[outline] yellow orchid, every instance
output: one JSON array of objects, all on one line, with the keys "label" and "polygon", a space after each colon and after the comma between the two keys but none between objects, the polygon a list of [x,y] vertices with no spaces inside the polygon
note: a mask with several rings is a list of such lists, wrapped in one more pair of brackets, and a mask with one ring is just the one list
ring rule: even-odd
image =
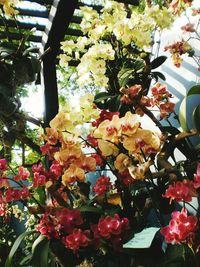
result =
[{"label": "yellow orchid", "polygon": [[61,131],[62,131],[66,130],[71,131],[74,127],[70,119],[70,115],[69,114],[62,111],[60,111],[50,122],[50,126],[51,128],[55,128]]},{"label": "yellow orchid", "polygon": [[137,115],[135,114],[133,114],[129,111],[128,111],[123,118],[120,119],[121,126],[121,130],[122,134],[124,134],[128,136],[129,136],[135,133],[140,125],[139,121],[138,123]]},{"label": "yellow orchid", "polygon": [[120,153],[117,157],[114,163],[115,168],[120,172],[118,173],[125,172],[123,171],[127,170],[127,166],[130,162],[130,160],[128,156],[122,153]]},{"label": "yellow orchid", "polygon": [[75,160],[81,157],[82,153],[81,149],[79,145],[75,144],[72,143],[70,146],[68,143],[68,147],[65,143],[65,147],[62,147],[59,151],[54,154],[54,158],[63,165],[69,163],[70,163]]},{"label": "yellow orchid", "polygon": [[45,129],[46,133],[44,137],[45,140],[50,144],[55,145],[57,142],[59,138],[59,135],[56,129],[54,128],[48,128],[48,127]]},{"label": "yellow orchid", "polygon": [[151,160],[143,163],[138,166],[136,166],[132,165],[128,167],[129,172],[131,176],[134,180],[143,180],[145,178],[145,174],[149,169],[149,168],[152,164]]},{"label": "yellow orchid", "polygon": [[109,156],[114,155],[112,156],[117,156],[119,152],[119,149],[116,147],[117,146],[107,141],[103,140],[98,140],[98,146],[100,150],[102,153],[102,155],[106,157]]},{"label": "yellow orchid", "polygon": [[89,156],[85,156],[83,153],[80,158],[78,158],[75,162],[74,160],[74,164],[75,164],[79,167],[84,169],[86,171],[95,171],[96,169],[96,161],[93,157]]},{"label": "yellow orchid", "polygon": [[156,151],[158,151],[160,147],[160,143],[161,144],[159,136],[149,130],[138,128],[135,134],[124,139],[123,144],[124,148],[125,148],[130,152],[128,153],[134,154],[140,152],[140,148],[145,149],[145,146],[148,146],[148,148],[150,147]]},{"label": "yellow orchid", "polygon": [[77,181],[83,182],[85,179],[85,171],[82,169],[73,164],[71,164],[69,168],[66,170],[62,176],[62,183],[66,186],[67,186],[71,183],[73,183]]},{"label": "yellow orchid", "polygon": [[96,130],[94,132],[94,137],[97,138],[101,138],[105,140],[108,140],[114,143],[118,143],[119,141],[120,132],[120,128],[121,124],[120,123],[120,119],[118,115],[114,115],[111,121],[109,120],[105,120],[102,122],[100,124]]},{"label": "yellow orchid", "polygon": [[13,8],[16,6],[16,5],[18,1],[16,0],[0,0],[0,5],[3,5],[3,9],[6,15],[11,16],[12,16],[18,12]]}]

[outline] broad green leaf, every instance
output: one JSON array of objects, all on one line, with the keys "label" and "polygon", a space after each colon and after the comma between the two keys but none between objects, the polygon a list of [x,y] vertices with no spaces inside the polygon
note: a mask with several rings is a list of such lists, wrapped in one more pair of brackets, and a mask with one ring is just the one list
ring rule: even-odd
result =
[{"label": "broad green leaf", "polygon": [[186,265],[184,265],[185,257],[185,249],[183,245],[169,245],[166,252],[166,258],[164,262],[164,267],[182,267]]},{"label": "broad green leaf", "polygon": [[193,114],[193,121],[195,126],[199,133],[200,131],[200,104],[194,109]]},{"label": "broad green leaf", "polygon": [[40,234],[36,240],[34,242],[32,246],[32,253],[34,254],[35,251],[37,246],[38,246],[39,243],[46,239],[46,236],[45,236],[41,234]]},{"label": "broad green leaf", "polygon": [[182,128],[184,131],[188,131],[188,128],[186,120],[186,109],[187,97],[186,97],[182,100],[179,111],[179,116],[180,124]]},{"label": "broad green leaf", "polygon": [[6,261],[5,266],[6,267],[12,267],[13,265],[12,263],[13,257],[20,245],[24,238],[29,235],[35,232],[35,230],[31,231],[25,232],[18,236],[18,237],[15,241],[13,245]]},{"label": "broad green leaf", "polygon": [[109,94],[110,93],[105,92],[101,92],[97,94],[96,94],[94,98],[94,102],[97,103],[102,102],[102,101],[107,99],[110,98],[114,97]]},{"label": "broad green leaf", "polygon": [[90,206],[89,205],[85,205],[83,206],[82,206],[78,209],[82,212],[91,212],[98,213],[102,214],[103,212],[102,208]]},{"label": "broad green leaf", "polygon": [[129,68],[123,68],[118,74],[119,83],[122,88],[124,86],[129,82],[127,81],[131,78],[129,77],[133,77],[134,71],[131,67],[131,69]]},{"label": "broad green leaf", "polygon": [[151,67],[152,69],[156,69],[157,68],[165,62],[167,58],[166,56],[160,56],[156,58],[151,62]]},{"label": "broad green leaf", "polygon": [[36,242],[32,251],[34,250],[33,256],[32,259],[32,267],[48,267],[49,252],[49,248],[50,242],[45,236],[40,235],[36,241]]},{"label": "broad green leaf", "polygon": [[197,85],[196,85],[190,88],[187,94],[187,96],[193,95],[196,94],[200,94],[200,84],[199,84]]},{"label": "broad green leaf", "polygon": [[[153,76],[156,78],[159,78],[165,81],[166,79],[164,75],[160,72],[152,72]],[[159,79],[157,79],[157,80],[158,80]]]}]

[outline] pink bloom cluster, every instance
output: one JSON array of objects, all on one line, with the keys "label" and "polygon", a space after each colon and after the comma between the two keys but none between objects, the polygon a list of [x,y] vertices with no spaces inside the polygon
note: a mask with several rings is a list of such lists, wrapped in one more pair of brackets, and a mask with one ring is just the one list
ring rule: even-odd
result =
[{"label": "pink bloom cluster", "polygon": [[198,221],[197,217],[193,216],[187,216],[187,210],[183,208],[181,211],[182,212],[176,211],[172,213],[172,218],[170,221],[168,226],[162,228],[160,232],[165,238],[165,242],[168,243],[175,244],[179,244],[187,241],[191,244],[193,240],[197,229],[197,225]]},{"label": "pink bloom cluster", "polygon": [[94,234],[94,238],[96,239],[96,244],[100,245],[99,244],[102,238],[108,240],[110,240],[112,244],[114,249],[118,250],[121,249],[122,243],[126,236],[130,228],[129,225],[129,219],[125,218],[120,219],[119,215],[115,213],[114,217],[108,216],[99,220],[98,224],[90,226]]},{"label": "pink bloom cluster", "polygon": [[110,190],[112,185],[111,186],[110,178],[105,176],[101,176],[101,178],[100,176],[96,182],[96,184],[93,188],[93,190],[99,197],[99,195],[103,195],[104,194]]},{"label": "pink bloom cluster", "polygon": [[168,117],[170,113],[174,111],[175,105],[174,103],[170,102],[170,98],[172,98],[172,94],[167,90],[167,86],[159,83],[156,83],[152,88],[151,90],[152,94],[153,97],[142,96],[140,103],[147,107],[152,107],[156,106],[159,108],[160,114],[160,118],[163,119],[167,118]]},{"label": "pink bloom cluster", "polygon": [[198,195],[194,187],[194,185],[193,181],[185,180],[183,182],[179,181],[175,183],[174,184],[169,186],[165,193],[165,195],[163,195],[163,197],[168,198],[170,198],[170,203],[174,200],[178,201],[176,202],[184,201],[188,202],[192,201],[192,197],[196,196]]},{"label": "pink bloom cluster", "polygon": [[90,231],[83,231],[80,229],[74,229],[72,233],[67,236],[63,237],[62,241],[66,247],[66,248],[70,249],[74,251],[74,253],[77,253],[77,250],[81,247],[87,247],[90,243],[89,235]]},{"label": "pink bloom cluster", "polygon": [[41,234],[45,235],[48,239],[55,238],[60,238],[63,234],[65,235],[73,232],[74,228],[83,224],[83,220],[81,214],[79,210],[72,210],[65,208],[64,208],[60,210],[55,210],[51,209],[47,210],[42,217],[38,226],[37,229]]},{"label": "pink bloom cluster", "polygon": [[188,202],[192,201],[192,197],[194,197],[198,196],[198,194],[196,190],[197,189],[200,187],[200,163],[198,163],[197,168],[197,172],[194,176],[194,180],[192,181],[187,180],[179,181],[176,182],[172,185],[170,185],[163,196],[163,197],[168,198],[170,198],[170,202],[172,202],[174,200],[178,201],[176,202],[184,201]]}]

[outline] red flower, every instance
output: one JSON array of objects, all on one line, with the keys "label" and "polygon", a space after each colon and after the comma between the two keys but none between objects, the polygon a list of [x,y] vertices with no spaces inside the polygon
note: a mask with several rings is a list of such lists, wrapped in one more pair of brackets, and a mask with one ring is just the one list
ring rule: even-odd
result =
[{"label": "red flower", "polygon": [[161,234],[164,235],[166,243],[177,244],[179,244],[188,240],[190,240],[190,243],[194,236],[195,232],[197,229],[197,224],[198,220],[197,217],[193,216],[187,216],[187,210],[183,208],[181,212],[177,211],[173,212],[171,221],[169,222],[169,226],[163,227],[161,230]]},{"label": "red flower", "polygon": [[27,180],[30,174],[30,173],[27,169],[22,166],[20,166],[18,172],[18,174],[14,176],[14,180],[17,181],[23,180]]},{"label": "red flower", "polygon": [[93,134],[89,134],[87,137],[87,142],[89,143],[94,147],[98,147],[98,141],[94,136]]},{"label": "red flower", "polygon": [[111,185],[110,178],[105,176],[101,176],[97,179],[96,184],[93,188],[93,191],[98,195],[102,195],[109,191],[111,189]]},{"label": "red flower", "polygon": [[105,238],[106,239],[110,239],[113,235],[115,236],[123,234],[128,230],[129,230],[129,222],[127,218],[122,218],[121,220],[118,214],[115,214],[114,217],[108,216],[104,217],[106,218],[101,218],[98,223],[97,228],[95,227],[91,229],[94,229],[95,236],[97,236],[97,234],[101,237]]},{"label": "red flower", "polygon": [[80,225],[83,224],[83,218],[81,216],[81,212],[78,210],[70,210],[66,208],[61,209],[63,210],[57,212],[56,215],[57,218],[59,218],[59,221],[60,229],[63,230],[68,233],[72,233],[75,227]]},{"label": "red flower", "polygon": [[93,157],[96,161],[96,165],[98,166],[102,166],[100,167],[104,166],[104,162],[102,158],[99,154],[95,153],[96,154],[92,154],[91,157]]},{"label": "red flower", "polygon": [[62,173],[63,169],[63,166],[60,165],[58,161],[53,161],[53,162],[50,168],[50,172],[57,177],[60,177]]},{"label": "red flower", "polygon": [[181,27],[181,29],[187,32],[195,32],[194,26],[195,25],[191,23],[187,23],[187,24]]},{"label": "red flower", "polygon": [[7,170],[8,166],[7,168],[7,164],[6,159],[0,159],[0,171],[2,171],[2,172]]},{"label": "red flower", "polygon": [[188,180],[184,180],[183,182],[179,181],[174,184],[169,186],[165,193],[165,195],[163,195],[163,197],[168,198],[170,198],[170,202],[171,204],[172,200],[176,200],[177,202],[184,201],[188,202],[192,201],[192,197],[197,196],[197,193],[194,187],[194,186],[193,182]]},{"label": "red flower", "polygon": [[194,176],[194,184],[193,182],[194,188],[199,188],[200,186],[200,163],[198,163],[197,168],[197,172]]},{"label": "red flower", "polygon": [[82,247],[87,247],[89,245],[90,241],[88,237],[88,233],[86,232],[84,232],[80,229],[74,229],[72,233],[73,234],[71,234],[67,236],[62,239],[64,244],[66,247],[67,248],[73,250],[75,254],[79,248]]},{"label": "red flower", "polygon": [[40,175],[40,174],[36,172],[34,173],[33,182],[33,188],[36,188],[40,186],[44,186],[46,183],[46,177],[44,175]]},{"label": "red flower", "polygon": [[40,221],[40,223],[36,229],[38,231],[43,235],[45,235],[48,239],[55,238],[59,238],[59,232],[58,221],[56,217],[52,215],[51,215],[49,211],[46,211]]}]

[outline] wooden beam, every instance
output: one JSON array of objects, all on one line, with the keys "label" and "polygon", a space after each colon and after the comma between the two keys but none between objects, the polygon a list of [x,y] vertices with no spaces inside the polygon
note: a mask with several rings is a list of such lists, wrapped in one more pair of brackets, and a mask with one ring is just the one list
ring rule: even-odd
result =
[{"label": "wooden beam", "polygon": [[54,0],[50,13],[49,18],[49,22],[46,27],[42,42],[44,51],[48,51],[43,58],[43,75],[44,83],[45,107],[45,111],[44,118],[45,126],[48,126],[51,119],[54,118],[57,113],[59,108],[58,99],[57,76],[56,75],[56,61],[58,53],[60,49],[60,43],[64,38],[67,29],[71,21],[73,14],[79,0],[69,0],[71,1],[63,0]]},{"label": "wooden beam", "polygon": [[40,10],[36,10],[26,9],[20,8],[16,8],[16,9],[19,13],[19,15],[25,16],[36,17],[43,18],[47,18],[49,17],[49,13],[48,10],[44,11]]},{"label": "wooden beam", "polygon": [[45,4],[52,5],[53,4],[53,0],[24,0],[26,1],[40,4],[41,5],[47,5]]}]

